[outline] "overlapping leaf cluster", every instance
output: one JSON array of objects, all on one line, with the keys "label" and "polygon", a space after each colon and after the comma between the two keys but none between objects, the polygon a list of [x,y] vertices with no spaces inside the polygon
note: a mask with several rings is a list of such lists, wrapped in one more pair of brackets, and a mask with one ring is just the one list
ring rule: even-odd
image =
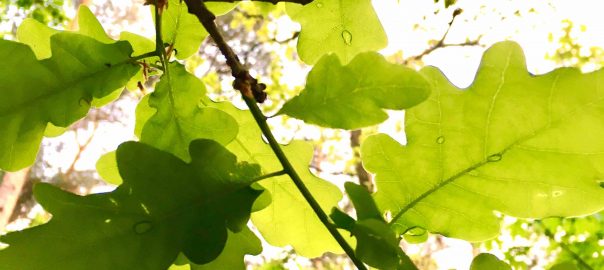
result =
[{"label": "overlapping leaf cluster", "polygon": [[[298,54],[307,64],[315,64],[300,95],[286,102],[280,113],[329,128],[357,129],[379,124],[388,118],[387,110],[407,110],[405,124],[408,144],[404,146],[384,133],[371,136],[362,145],[363,165],[376,175],[377,193],[372,195],[362,187],[348,182],[344,187],[356,210],[356,218],[335,208],[331,216],[333,223],[353,236],[349,240],[356,245],[355,254],[367,264],[382,269],[416,269],[409,257],[399,248],[400,235],[408,239],[425,237],[429,232],[475,241],[485,240],[499,233],[499,222],[495,212],[522,217],[576,216],[593,213],[604,208],[604,145],[598,136],[604,132],[603,72],[582,74],[573,69],[560,69],[541,76],[531,76],[526,69],[521,49],[513,42],[497,43],[486,52],[473,85],[463,91],[452,85],[437,68],[428,67],[419,72],[389,62],[376,52],[387,44],[386,36],[369,0],[317,1],[307,5],[286,4],[288,14],[303,26],[298,41]],[[252,115],[227,103],[213,103],[206,95],[204,84],[177,61],[166,64],[153,91],[138,104],[136,134],[141,142],[128,142],[99,160],[98,171],[109,182],[120,185],[114,192],[79,197],[45,184],[36,186],[36,198],[54,216],[48,224],[0,237],[10,247],[0,252],[0,265],[15,269],[147,269],[165,269],[174,263],[190,269],[243,269],[243,255],[261,252],[260,240],[246,225],[250,219],[266,241],[277,246],[291,245],[300,255],[312,257],[341,250],[286,174],[256,182],[263,175],[283,170]],[[27,19],[18,30],[19,42],[0,40],[0,56],[5,61],[0,70],[0,125],[0,168],[14,171],[32,163],[47,125],[65,128],[85,115],[91,106],[101,106],[118,97],[124,87],[144,79],[141,67],[160,58],[158,53],[144,60],[133,57],[157,50],[153,41],[130,33],[122,33],[120,42],[109,38],[87,7],[79,11],[80,31],[63,33]],[[170,0],[161,21],[166,54],[182,60],[194,54],[207,34],[194,16],[187,13],[185,2]],[[323,210],[333,209],[343,196],[335,185],[313,175],[308,168],[314,150],[308,142],[295,141],[281,147]],[[510,267],[490,254],[481,254],[472,262],[472,269],[506,269]],[[234,4],[208,4],[210,9],[225,13]]]}]

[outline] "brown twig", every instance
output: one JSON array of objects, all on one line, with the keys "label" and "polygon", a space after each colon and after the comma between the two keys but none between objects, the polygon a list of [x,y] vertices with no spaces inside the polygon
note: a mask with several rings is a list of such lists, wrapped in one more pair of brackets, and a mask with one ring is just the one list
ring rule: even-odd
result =
[{"label": "brown twig", "polygon": [[72,174],[75,170],[75,166],[78,161],[79,161],[82,154],[91,143],[95,135],[95,133],[98,127],[98,122],[94,119],[92,123],[93,125],[91,133],[91,134],[83,144],[79,142],[78,137],[78,130],[75,130],[75,140],[78,145],[78,151],[72,162],[70,166],[63,175],[69,178],[70,178]]},{"label": "brown twig", "polygon": [[472,46],[479,45],[480,40],[482,36],[480,36],[473,40],[468,40],[464,42],[460,43],[445,43],[445,40],[448,35],[457,16],[458,16],[462,13],[462,9],[456,9],[453,13],[451,19],[448,24],[448,26],[445,32],[439,41],[419,54],[408,58],[403,61],[403,65],[413,61],[418,60],[431,53],[438,49],[448,47]]},{"label": "brown twig", "polygon": [[274,38],[269,41],[274,42],[281,44],[284,44],[294,40],[297,39],[300,34],[300,31],[297,31],[293,33],[292,36],[286,39],[282,40],[278,40],[275,38]]},{"label": "brown twig", "polygon": [[360,144],[361,146],[360,138],[362,134],[362,130],[354,130],[350,132],[350,145],[354,152],[355,166],[356,176],[358,177],[359,183],[367,188],[369,192],[374,192],[374,185],[371,179],[371,175],[366,171],[362,164],[360,154]]},{"label": "brown twig", "polygon": [[230,46],[227,44],[214,21],[216,17],[214,15],[210,10],[208,10],[203,1],[193,0],[184,0],[188,7],[189,13],[195,15],[210,35],[226,59],[226,63],[231,68],[232,76],[236,79],[233,83],[233,87],[241,92],[246,97],[254,99],[261,104],[265,100],[267,96],[265,92],[266,85],[260,83],[250,75],[248,70],[243,65]]}]

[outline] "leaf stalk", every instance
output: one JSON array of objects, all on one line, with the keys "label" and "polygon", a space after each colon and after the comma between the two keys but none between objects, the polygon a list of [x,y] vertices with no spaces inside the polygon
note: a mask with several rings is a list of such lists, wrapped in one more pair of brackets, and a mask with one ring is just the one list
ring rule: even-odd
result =
[{"label": "leaf stalk", "polygon": [[252,114],[263,134],[266,138],[271,148],[283,167],[285,172],[289,175],[292,180],[304,198],[313,210],[317,216],[334,238],[353,262],[358,269],[363,270],[367,269],[361,260],[357,258],[352,248],[339,232],[333,223],[331,223],[327,215],[313,196],[300,177],[281,148],[279,144],[274,137],[266,121],[264,114],[262,113],[255,100],[242,94],[244,100],[249,108]]}]

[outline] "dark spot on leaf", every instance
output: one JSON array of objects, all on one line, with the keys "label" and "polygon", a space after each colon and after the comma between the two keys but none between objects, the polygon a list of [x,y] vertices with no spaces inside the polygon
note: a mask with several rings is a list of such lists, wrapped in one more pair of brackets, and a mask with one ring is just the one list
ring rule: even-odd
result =
[{"label": "dark spot on leaf", "polygon": [[105,63],[106,68],[107,67],[111,67],[112,65],[109,63]]},{"label": "dark spot on leaf", "polygon": [[133,228],[134,232],[138,234],[143,234],[148,232],[152,229],[152,225],[150,221],[143,221],[136,223]]}]

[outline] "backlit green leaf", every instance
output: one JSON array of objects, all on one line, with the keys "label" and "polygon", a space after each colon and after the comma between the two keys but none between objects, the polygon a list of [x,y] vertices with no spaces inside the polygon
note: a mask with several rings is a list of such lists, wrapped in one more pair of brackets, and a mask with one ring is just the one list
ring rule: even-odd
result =
[{"label": "backlit green leaf", "polygon": [[527,71],[522,50],[513,41],[494,44],[485,54],[473,84],[463,91],[452,85],[440,71],[430,66],[421,71],[433,85],[433,92],[429,100],[407,111],[406,122],[407,145],[403,146],[387,135],[381,134],[367,138],[362,147],[362,156],[365,167],[376,174],[377,191],[375,198],[382,210],[391,212],[397,232],[417,226],[445,235],[475,241],[485,240],[498,234],[500,229],[499,221],[494,212],[525,218],[563,217],[591,214],[604,208],[604,190],[600,185],[604,178],[604,140],[600,137],[604,132],[604,88],[600,87],[604,81],[604,71],[582,74],[576,69],[559,69],[544,75],[531,76]]},{"label": "backlit green leaf", "polygon": [[245,228],[253,202],[261,192],[250,187],[251,181],[259,174],[259,168],[255,165],[236,162],[236,157],[216,142],[207,140],[195,140],[190,147],[191,163],[185,163],[174,156],[141,143],[129,142],[123,144],[116,150],[120,173],[125,181],[114,192],[84,196],[74,195],[47,184],[37,184],[35,191],[36,199],[54,216],[47,224],[2,236],[0,240],[10,246],[0,252],[0,265],[7,269],[33,270],[60,269],[70,270],[91,269],[127,269],[164,270],[170,266],[180,252],[184,253],[190,261],[201,264],[211,261],[221,254],[227,240],[227,229],[238,233]]},{"label": "backlit green leaf", "polygon": [[96,168],[98,173],[100,177],[108,183],[116,185],[120,185],[123,181],[120,175],[116,158],[116,152],[112,151],[101,156],[96,164]]},{"label": "backlit green leaf", "polygon": [[[55,34],[63,31],[61,31],[54,29],[31,18],[26,18],[19,26],[17,30],[17,37],[20,42],[30,46],[38,59],[43,59],[51,57],[51,50],[50,37]],[[105,44],[114,43],[115,41],[108,37],[101,25],[87,6],[81,5],[78,10],[78,20],[79,30],[74,32],[93,38]]]},{"label": "backlit green leaf", "polygon": [[[38,59],[43,59],[51,57],[50,40],[51,36],[62,31],[56,30],[28,17],[19,27],[17,31],[17,36],[20,42],[30,46]],[[97,19],[87,6],[81,5],[78,10],[78,24],[79,28],[75,33],[84,35],[106,44],[109,44],[117,42],[108,36]],[[129,41],[133,49],[133,56],[139,55],[154,50],[154,46],[151,41],[151,49],[143,47],[142,37],[135,38],[133,34],[126,33],[129,39],[120,39]],[[101,107],[117,99],[122,94],[123,86],[118,87],[112,93],[101,98],[94,98],[90,104],[94,107]],[[133,76],[128,84],[130,89],[136,88],[136,82],[144,80],[141,68],[139,72]],[[50,136],[60,134],[57,128],[57,132],[48,134]],[[152,57],[149,61],[155,61]]]},{"label": "backlit green leaf", "polygon": [[116,42],[108,36],[100,23],[95,16],[86,5],[81,5],[79,8],[77,17],[78,19],[79,33],[93,38],[101,42],[106,43],[111,43]]},{"label": "backlit green leaf", "polygon": [[298,41],[298,53],[303,62],[314,65],[322,55],[329,53],[335,53],[341,60],[345,64],[351,61],[357,53],[368,51],[376,51],[387,46],[387,38],[383,28],[374,10],[370,0],[316,0],[311,3],[303,6],[296,4],[286,3],[287,12],[290,17],[301,24],[302,29]]},{"label": "backlit green leaf", "polygon": [[[236,137],[238,129],[237,122],[228,114],[220,110],[204,106],[201,100],[205,98],[205,87],[199,79],[188,72],[181,64],[175,62],[168,65],[168,71],[162,77],[161,81],[157,84],[154,92],[150,94],[147,105],[157,110],[152,117],[147,120],[142,130],[141,141],[174,154],[185,161],[189,160],[188,153],[188,145],[192,140],[201,138],[214,140],[225,145]],[[146,106],[147,104],[142,103],[138,106]]]},{"label": "backlit green leaf", "polygon": [[0,68],[0,94],[3,98],[0,108],[0,147],[0,169],[15,170],[25,167],[33,162],[48,121],[58,127],[65,127],[84,116],[88,111],[93,98],[103,98],[116,89],[123,86],[140,68],[129,60],[132,50],[128,42],[119,42],[112,44],[104,44],[85,36],[69,33],[59,33],[51,37],[52,58],[38,61],[32,51],[27,45],[5,40],[0,40],[0,56],[3,60],[3,64]]},{"label": "backlit green leaf", "polygon": [[495,256],[491,254],[487,253],[481,253],[473,259],[472,264],[471,262],[470,270],[511,270],[512,268],[506,263],[500,260]]},{"label": "backlit green leaf", "polygon": [[306,87],[300,95],[287,102],[280,112],[305,121],[311,123],[327,127],[349,129],[356,129],[381,123],[389,117],[383,109],[405,109],[415,105],[426,99],[430,92],[430,85],[419,73],[409,68],[389,63],[380,54],[373,52],[358,54],[348,65],[343,66],[335,55],[324,56],[315,66],[308,76]]},{"label": "backlit green leaf", "polygon": [[[315,257],[329,251],[334,252],[341,252],[341,249],[314,213],[288,176],[280,176],[267,179],[260,182],[261,186],[270,192],[272,199],[272,203],[264,209],[251,215],[254,224],[269,243],[276,246],[292,245],[298,254],[308,257]],[[239,125],[239,132],[236,138],[226,147],[242,160],[259,164],[265,174],[282,170],[280,163],[268,145],[262,141],[261,132],[249,111],[243,111],[236,108],[231,103],[218,103],[211,105],[226,112],[236,119]],[[342,196],[340,190],[334,185],[313,175],[309,169],[309,163],[313,155],[312,146],[305,142],[295,141],[283,147],[285,153],[315,198],[326,211],[335,206]]]},{"label": "backlit green leaf", "polygon": [[[180,0],[168,0],[168,9],[163,13],[162,20],[162,29],[163,41],[172,45],[176,51],[174,56],[180,59],[185,59],[197,52],[201,43],[208,35],[205,29],[199,21],[197,17],[188,13],[188,9],[186,3]],[[237,4],[229,3],[207,3],[208,8],[216,15],[223,14],[232,9]]]}]

